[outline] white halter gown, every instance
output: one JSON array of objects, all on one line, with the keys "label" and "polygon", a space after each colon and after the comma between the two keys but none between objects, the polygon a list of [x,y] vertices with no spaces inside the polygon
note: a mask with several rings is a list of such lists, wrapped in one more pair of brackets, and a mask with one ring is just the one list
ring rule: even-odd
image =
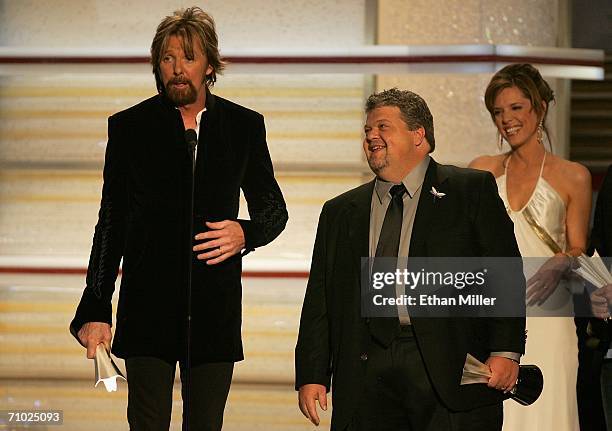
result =
[{"label": "white halter gown", "polygon": [[[577,340],[573,318],[569,317],[527,317],[527,332],[526,354],[521,359],[521,364],[536,364],[541,368],[544,376],[544,388],[541,397],[531,406],[525,407],[511,400],[504,401],[504,431],[579,431],[576,396],[577,352]],[[524,212],[527,207],[534,218],[548,233],[563,250],[566,245],[566,211],[565,204],[559,194],[542,176],[542,168],[532,196],[524,207],[516,211],[512,210],[508,202],[506,184],[506,173],[497,178],[498,191],[514,224],[514,231],[522,257],[549,257],[554,254],[550,249],[536,234],[525,218]],[[551,303],[561,304],[571,311],[571,297],[566,283],[562,282],[544,305]],[[526,279],[530,277],[535,269],[526,269]],[[559,308],[553,313],[560,316]],[[530,259],[526,259],[527,267]]]}]

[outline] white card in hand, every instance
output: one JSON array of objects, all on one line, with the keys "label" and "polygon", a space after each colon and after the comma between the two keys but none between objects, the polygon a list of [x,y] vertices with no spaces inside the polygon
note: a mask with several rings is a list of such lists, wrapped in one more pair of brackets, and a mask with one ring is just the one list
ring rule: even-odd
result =
[{"label": "white card in hand", "polygon": [[101,382],[103,382],[105,387],[108,392],[112,392],[117,390],[117,378],[126,379],[121,372],[110,356],[110,355],[103,344],[99,344],[96,349],[96,354],[94,359],[95,371],[95,388]]}]

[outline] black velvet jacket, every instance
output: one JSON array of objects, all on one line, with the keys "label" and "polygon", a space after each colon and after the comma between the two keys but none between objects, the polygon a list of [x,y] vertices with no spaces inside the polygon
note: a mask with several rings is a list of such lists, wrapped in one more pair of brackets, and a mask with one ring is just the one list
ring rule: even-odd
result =
[{"label": "black velvet jacket", "polygon": [[[219,264],[210,266],[196,259],[191,247],[188,213],[191,167],[180,113],[165,96],[157,95],[109,118],[108,135],[101,206],[94,236],[85,289],[70,328],[74,336],[86,321],[112,322],[111,302],[120,261],[123,257],[122,276],[112,352],[122,358],[145,355],[174,360],[183,358],[185,350],[187,261],[192,253],[192,363],[242,360],[241,321],[241,255],[236,255]],[[194,233],[207,230],[204,221],[238,220],[245,234],[246,252],[268,243],[278,236],[285,227],[288,217],[282,193],[275,179],[266,141],[263,117],[258,113],[207,92],[206,111],[202,114],[196,163],[194,202]],[[250,220],[237,219],[241,188],[247,201]]]}]

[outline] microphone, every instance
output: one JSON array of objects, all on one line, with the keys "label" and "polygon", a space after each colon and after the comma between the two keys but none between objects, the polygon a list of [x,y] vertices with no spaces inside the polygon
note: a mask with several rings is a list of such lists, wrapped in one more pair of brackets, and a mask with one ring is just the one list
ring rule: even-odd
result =
[{"label": "microphone", "polygon": [[196,132],[194,129],[187,129],[184,133],[185,140],[189,151],[189,155],[192,163],[192,172],[195,173],[195,167],[196,163],[195,156],[195,152],[197,145],[197,140],[198,140]]},{"label": "microphone", "polygon": [[[191,373],[191,327],[192,305],[192,278],[193,256],[191,252],[186,255],[188,263],[187,278],[187,311],[186,334],[186,359],[185,382],[186,380],[184,399],[184,408],[187,412],[186,430],[191,429],[190,424],[189,414],[191,406],[191,383],[190,379]],[[197,135],[195,129],[187,129],[184,133],[184,137],[187,145],[192,165],[192,173],[190,183],[190,195],[188,211],[189,217],[189,235],[186,249],[191,250],[193,243],[193,236],[194,230],[193,226],[194,192],[195,169],[196,167],[195,152],[197,145]]]},{"label": "microphone", "polygon": [[184,134],[185,140],[188,146],[188,149],[192,152],[194,152],[196,147],[197,147],[197,142],[198,140],[196,132],[194,129],[187,129]]}]

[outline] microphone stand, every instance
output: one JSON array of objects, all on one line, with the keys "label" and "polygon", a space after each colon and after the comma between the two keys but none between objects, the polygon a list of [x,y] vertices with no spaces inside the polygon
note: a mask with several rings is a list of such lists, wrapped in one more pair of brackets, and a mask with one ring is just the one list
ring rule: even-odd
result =
[{"label": "microphone stand", "polygon": [[186,351],[185,372],[184,374],[186,382],[181,382],[185,388],[183,401],[184,405],[184,410],[187,414],[185,431],[189,431],[190,427],[191,389],[191,334],[192,290],[193,244],[194,227],[193,223],[195,178],[197,135],[194,129],[189,129],[185,131],[185,139],[187,144],[192,167],[192,171],[190,179],[190,196],[188,210],[189,219],[188,256],[187,279],[187,311],[186,334]]}]

